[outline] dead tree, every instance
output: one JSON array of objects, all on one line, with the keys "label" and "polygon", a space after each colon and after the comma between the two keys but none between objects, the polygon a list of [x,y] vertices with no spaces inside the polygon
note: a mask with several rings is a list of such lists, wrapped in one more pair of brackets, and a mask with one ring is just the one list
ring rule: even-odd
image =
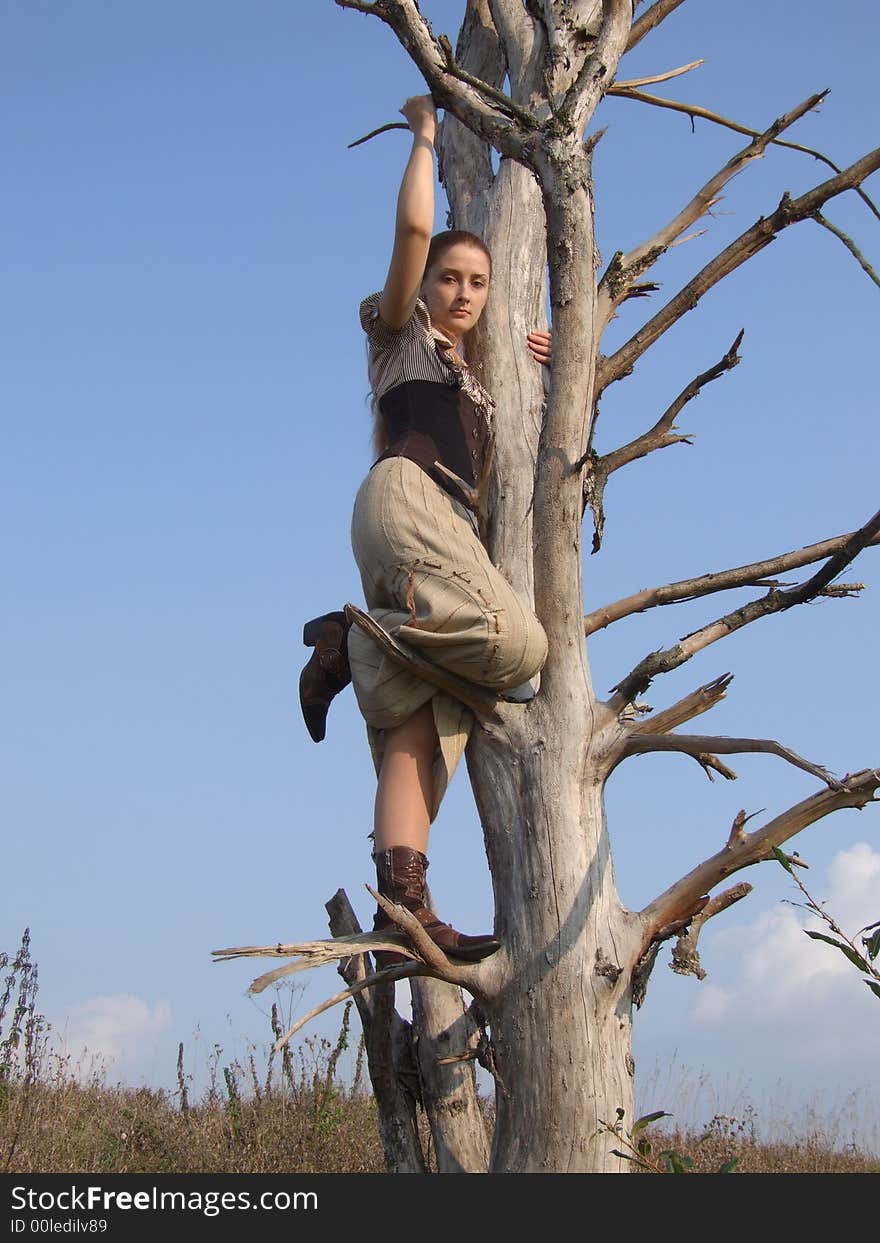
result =
[{"label": "dead tree", "polygon": [[[861,185],[880,165],[880,149],[826,176],[804,195],[783,198],[716,255],[609,357],[599,352],[604,329],[625,300],[657,293],[648,276],[656,262],[709,212],[728,180],[769,148],[822,98],[817,94],[757,132],[697,106],[675,105],[641,89],[693,66],[630,82],[619,71],[621,59],[683,1],[657,0],[635,20],[629,0],[468,0],[457,46],[434,34],[413,0],[335,0],[388,24],[417,66],[445,117],[438,151],[453,224],[484,236],[493,254],[493,293],[468,352],[497,403],[497,437],[489,525],[490,554],[515,587],[531,598],[548,634],[550,652],[537,697],[526,705],[507,704],[421,666],[423,676],[460,695],[478,719],[466,756],[492,873],[500,952],[475,967],[450,963],[402,908],[388,907],[401,931],[382,940],[359,930],[337,900],[330,941],[224,951],[299,957],[256,981],[257,988],[293,970],[342,957],[348,989],[359,1000],[390,1169],[425,1169],[415,1122],[417,1104],[432,1120],[439,1170],[612,1172],[628,1168],[613,1152],[618,1142],[602,1124],[633,1108],[632,1022],[661,943],[676,938],[676,969],[700,972],[696,941],[704,921],[750,892],[743,882],[724,888],[729,876],[768,859],[800,830],[839,809],[874,802],[880,771],[864,770],[839,779],[774,740],[686,734],[680,728],[721,701],[731,678],[721,677],[650,716],[639,712],[637,700],[656,679],[747,624],[819,597],[853,591],[838,578],[861,550],[879,540],[880,513],[852,532],[764,560],[649,589],[583,614],[581,526],[585,512],[592,518],[594,549],[602,542],[604,484],[615,470],[678,439],[674,419],[696,392],[737,364],[739,339],[637,439],[601,456],[592,447],[597,400],[710,289],[800,220],[819,220],[826,202]],[[723,755],[768,752],[819,780],[819,789],[765,824],[747,829],[745,812],[719,834],[717,850],[639,911],[624,908],[615,887],[603,792],[609,776],[626,758],[652,751],[679,751],[729,776]],[[741,150],[690,196],[678,214],[633,250],[614,254],[601,275],[595,259],[589,124],[606,93],[687,111],[745,135]],[[593,693],[584,637],[636,611],[748,586],[762,593],[718,616],[672,646],[653,651],[620,679],[607,700]],[[545,320],[547,272],[554,348],[547,395],[537,369],[516,366],[525,334]],[[477,1059],[495,1076],[497,1119],[488,1156],[471,1069]],[[386,980],[412,978],[416,1039],[394,1015]],[[366,949],[406,945],[413,962],[370,977]],[[374,638],[403,663],[413,663],[412,653],[373,626]],[[782,585],[775,576],[809,566],[800,584]],[[873,270],[845,238],[873,279]]]}]

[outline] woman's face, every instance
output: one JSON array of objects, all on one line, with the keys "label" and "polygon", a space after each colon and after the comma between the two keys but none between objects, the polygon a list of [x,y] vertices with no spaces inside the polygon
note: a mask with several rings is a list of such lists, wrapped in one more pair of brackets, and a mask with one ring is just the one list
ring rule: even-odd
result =
[{"label": "woman's face", "polygon": [[483,311],[488,294],[490,276],[488,259],[482,250],[470,243],[460,242],[445,249],[425,274],[421,288],[421,295],[427,305],[432,324],[457,345],[464,334],[474,326]]}]

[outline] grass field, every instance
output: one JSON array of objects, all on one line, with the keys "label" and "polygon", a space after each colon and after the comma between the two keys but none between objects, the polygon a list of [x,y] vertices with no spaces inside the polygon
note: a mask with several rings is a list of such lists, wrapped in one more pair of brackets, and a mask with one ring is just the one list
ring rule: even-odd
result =
[{"label": "grass field", "polygon": [[[97,1069],[86,1076],[50,1047],[45,1023],[36,1006],[37,976],[26,937],[14,961],[0,953],[0,970],[5,972],[0,1000],[0,1173],[384,1173],[385,1165],[376,1125],[374,1102],[365,1082],[362,1049],[358,1048],[350,1082],[342,1082],[339,1059],[353,1041],[348,1003],[336,1041],[309,1039],[294,1050],[285,1047],[277,1054],[256,1049],[224,1065],[219,1045],[206,1089],[192,1101],[182,1043],[179,1049],[176,1092],[109,1084]],[[747,1100],[739,1099],[734,1113],[717,1112],[707,1123],[669,1128],[670,1118],[661,1118],[639,1133],[643,1150],[633,1168],[665,1170],[677,1164],[683,1172],[715,1172],[726,1166],[734,1172],[813,1173],[880,1172],[880,1158],[847,1140],[847,1113],[824,1120],[814,1116],[790,1125],[777,1116],[770,1127]],[[276,1006],[271,1017],[273,1039],[283,1031]],[[430,1134],[423,1119],[426,1152],[430,1152]],[[486,1101],[487,1124],[491,1127],[492,1106]],[[675,1101],[668,1102],[665,1112],[676,1113]],[[674,1095],[687,1096],[685,1084]]]}]

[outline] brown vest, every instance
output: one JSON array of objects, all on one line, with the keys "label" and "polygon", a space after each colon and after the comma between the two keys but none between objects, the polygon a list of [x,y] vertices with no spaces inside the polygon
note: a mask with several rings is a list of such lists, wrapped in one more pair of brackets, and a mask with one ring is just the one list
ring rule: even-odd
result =
[{"label": "brown vest", "polygon": [[443,489],[474,511],[473,499],[439,468],[438,464],[458,477],[467,489],[476,489],[481,480],[490,438],[487,418],[460,386],[424,380],[412,380],[396,385],[379,399],[379,409],[387,436],[388,447],[376,461],[401,456],[414,461]]}]

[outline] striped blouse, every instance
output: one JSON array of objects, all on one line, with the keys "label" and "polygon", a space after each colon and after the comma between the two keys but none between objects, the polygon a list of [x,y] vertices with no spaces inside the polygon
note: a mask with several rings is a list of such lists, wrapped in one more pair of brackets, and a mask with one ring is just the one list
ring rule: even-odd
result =
[{"label": "striped blouse", "polygon": [[393,387],[411,380],[426,380],[462,388],[490,422],[495,403],[467,365],[457,366],[452,345],[438,329],[433,328],[426,304],[420,298],[410,319],[399,331],[384,325],[379,314],[380,291],[366,298],[360,303],[360,321],[369,342],[368,377],[377,403]]}]

